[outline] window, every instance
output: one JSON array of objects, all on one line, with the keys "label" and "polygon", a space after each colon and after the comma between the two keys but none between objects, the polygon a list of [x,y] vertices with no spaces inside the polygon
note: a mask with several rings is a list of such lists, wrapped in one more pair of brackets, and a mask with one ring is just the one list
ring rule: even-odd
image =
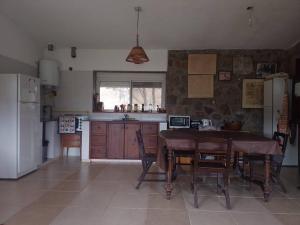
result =
[{"label": "window", "polygon": [[115,105],[128,104],[130,103],[130,83],[128,82],[100,82],[100,87],[99,91],[100,97],[100,101],[105,102],[104,106],[106,110],[107,109],[113,109]]},{"label": "window", "polygon": [[122,104],[128,105],[126,104],[138,104],[140,110],[143,103],[145,110],[156,109],[157,104],[160,107],[164,107],[165,77],[165,73],[130,73],[98,72],[96,75],[96,93],[99,93],[100,101],[103,102],[105,110],[113,110],[116,104],[118,107]]},{"label": "window", "polygon": [[132,104],[136,104],[140,105],[144,104],[146,108],[147,109],[154,108],[158,105],[161,106],[162,104],[162,84],[159,82],[132,82]]}]

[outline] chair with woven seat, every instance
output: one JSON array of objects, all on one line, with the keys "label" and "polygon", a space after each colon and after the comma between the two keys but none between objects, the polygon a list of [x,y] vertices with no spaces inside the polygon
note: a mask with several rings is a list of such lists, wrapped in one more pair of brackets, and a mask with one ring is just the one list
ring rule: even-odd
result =
[{"label": "chair with woven seat", "polygon": [[[231,156],[232,140],[230,139],[218,138],[210,137],[208,138],[203,138],[196,140],[196,147],[193,160],[194,160],[193,180],[192,184],[192,188],[194,192],[194,207],[197,208],[199,207],[198,202],[198,189],[199,179],[200,175],[204,175],[217,174],[217,180],[219,179],[219,175],[222,175],[223,181],[223,186],[219,185],[218,181],[217,182],[218,190],[221,189],[225,196],[226,202],[226,208],[231,209],[229,193],[228,187],[229,183],[229,177]],[[205,155],[205,157],[201,156]]]},{"label": "chair with woven seat", "polygon": [[139,188],[142,182],[146,181],[149,182],[161,182],[161,181],[165,182],[167,180],[165,179],[146,179],[146,175],[152,174],[153,175],[166,175],[166,173],[162,172],[149,172],[149,170],[153,163],[155,163],[157,158],[157,155],[152,153],[146,153],[145,149],[144,144],[142,133],[140,129],[136,131],[137,138],[139,149],[140,156],[142,161],[142,172],[138,179],[138,184],[136,185],[136,189],[140,189]]},{"label": "chair with woven seat", "polygon": [[[273,182],[279,185],[284,193],[286,193],[286,189],[280,178],[280,174],[286,150],[286,148],[288,140],[288,135],[283,133],[278,132],[274,132],[273,138],[272,139],[278,142],[279,146],[281,147],[282,155],[275,155],[271,156],[271,178]],[[254,181],[254,165],[257,163],[261,163],[262,165],[265,161],[265,156],[260,154],[248,154],[244,155],[244,164],[249,164],[249,177],[250,181]]]}]

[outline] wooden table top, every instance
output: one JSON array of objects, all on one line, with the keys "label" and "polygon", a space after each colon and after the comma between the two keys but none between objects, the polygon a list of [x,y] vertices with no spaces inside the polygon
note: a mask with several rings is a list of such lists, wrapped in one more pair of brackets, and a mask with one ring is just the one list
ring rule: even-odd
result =
[{"label": "wooden table top", "polygon": [[161,145],[165,145],[168,149],[179,150],[190,150],[195,148],[195,140],[201,138],[208,137],[231,138],[232,140],[232,150],[242,152],[254,154],[253,153],[261,154],[278,155],[282,154],[281,150],[278,144],[275,140],[247,132],[233,131],[200,131],[193,129],[177,129],[175,130],[165,130],[160,132],[160,141]]}]

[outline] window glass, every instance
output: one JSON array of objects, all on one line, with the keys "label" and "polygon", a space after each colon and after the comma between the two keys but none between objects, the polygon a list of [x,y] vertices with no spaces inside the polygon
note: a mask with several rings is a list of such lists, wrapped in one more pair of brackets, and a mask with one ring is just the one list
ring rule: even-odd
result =
[{"label": "window glass", "polygon": [[140,105],[144,104],[146,110],[156,109],[157,105],[161,107],[162,103],[162,86],[161,82],[132,82],[132,104],[136,104]]},{"label": "window glass", "polygon": [[116,104],[119,108],[122,103],[126,105],[131,104],[133,109],[134,104],[138,104],[138,109],[141,110],[143,104],[146,111],[151,109],[155,111],[158,104],[160,108],[165,106],[165,73],[157,72],[153,73],[133,72],[106,72],[96,72],[94,78],[94,85],[95,89],[94,96],[94,110],[97,111],[95,107],[98,101],[103,102],[104,110],[113,110]]},{"label": "window glass", "polygon": [[104,104],[104,109],[114,109],[115,104],[116,105],[120,106],[122,104],[126,104],[126,105],[130,103],[130,82],[100,82],[100,88],[99,92],[100,96],[100,101],[105,103]]}]

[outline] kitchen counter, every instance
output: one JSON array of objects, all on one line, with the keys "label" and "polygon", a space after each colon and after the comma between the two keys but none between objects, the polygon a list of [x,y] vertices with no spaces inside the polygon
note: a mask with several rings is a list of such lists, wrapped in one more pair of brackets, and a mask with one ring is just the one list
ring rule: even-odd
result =
[{"label": "kitchen counter", "polygon": [[89,120],[92,121],[115,121],[117,120],[122,121],[123,118],[126,113],[129,117],[129,118],[133,118],[138,121],[147,122],[145,121],[156,122],[166,122],[167,120],[167,114],[165,113],[155,113],[157,112],[149,113],[145,113],[139,112],[135,113],[133,112],[129,113],[113,112],[101,112],[97,113],[93,113],[89,114]]}]

